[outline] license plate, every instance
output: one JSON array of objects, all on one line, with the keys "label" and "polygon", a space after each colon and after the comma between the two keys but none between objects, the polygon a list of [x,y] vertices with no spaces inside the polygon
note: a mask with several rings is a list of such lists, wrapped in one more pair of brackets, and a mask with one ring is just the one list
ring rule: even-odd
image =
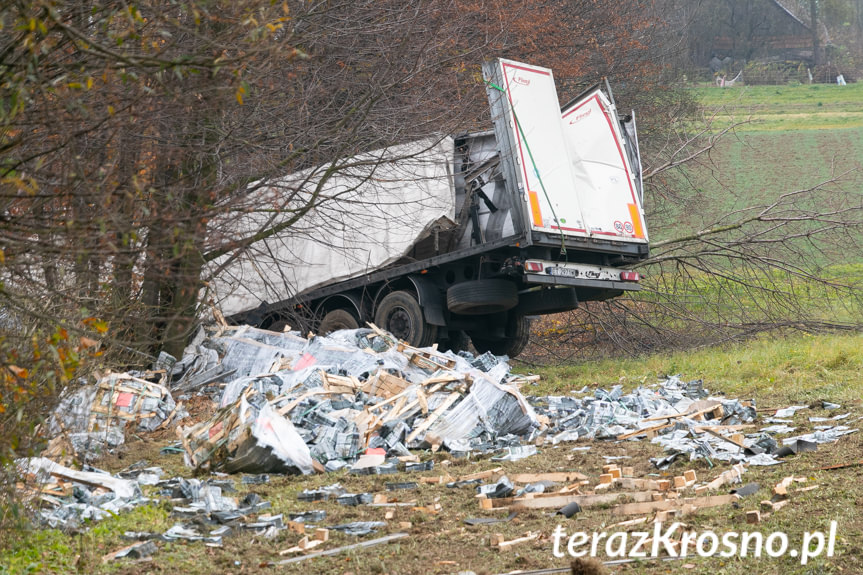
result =
[{"label": "license plate", "polygon": [[548,267],[547,271],[549,275],[558,276],[575,277],[579,277],[580,273],[579,269],[574,269],[562,267]]}]

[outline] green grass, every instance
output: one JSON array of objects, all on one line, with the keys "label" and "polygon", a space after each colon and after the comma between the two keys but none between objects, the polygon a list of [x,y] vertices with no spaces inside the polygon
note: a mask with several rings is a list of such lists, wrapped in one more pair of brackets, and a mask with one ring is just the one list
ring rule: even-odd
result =
[{"label": "green grass", "polygon": [[[668,213],[651,221],[651,235],[654,240],[673,238],[688,230],[698,230],[735,219],[727,215],[737,211],[768,206],[784,194],[826,185],[825,189],[809,194],[807,208],[822,208],[841,194],[849,194],[852,202],[859,201],[863,190],[863,108],[863,82],[842,87],[830,85],[746,86],[722,89],[711,85],[692,88],[706,116],[717,115],[712,131],[717,131],[733,121],[751,120],[720,139],[700,165],[691,164],[682,168],[677,192],[680,200],[661,206]],[[817,246],[828,251],[827,255],[814,253],[811,262],[822,266],[839,262],[861,262],[863,255],[857,250],[841,249],[847,240],[832,239],[820,241],[816,238]]]},{"label": "green grass", "polygon": [[703,85],[693,89],[698,99],[707,111],[716,111],[720,121],[741,120],[751,117],[752,122],[739,128],[740,132],[759,131],[770,131],[826,130],[856,128],[863,128],[863,111],[860,106],[863,96],[863,82],[841,86],[824,84],[775,86],[737,86],[729,88],[720,88],[713,85]]},{"label": "green grass", "polygon": [[847,402],[858,400],[863,390],[863,335],[798,335],[790,337],[767,336],[747,343],[725,347],[654,355],[641,359],[614,358],[568,366],[541,368],[536,371],[543,376],[542,383],[530,392],[535,394],[564,393],[585,384],[607,388],[620,382],[628,388],[643,383],[652,383],[665,375],[679,374],[688,379],[704,379],[706,387],[733,397],[756,397],[773,405],[811,401],[821,398],[834,398],[838,401]]}]

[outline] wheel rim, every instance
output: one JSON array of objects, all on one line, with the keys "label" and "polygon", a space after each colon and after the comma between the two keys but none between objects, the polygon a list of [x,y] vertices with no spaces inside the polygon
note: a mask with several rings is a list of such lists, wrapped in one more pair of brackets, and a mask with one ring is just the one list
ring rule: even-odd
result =
[{"label": "wheel rim", "polygon": [[388,317],[387,326],[388,331],[400,339],[405,340],[409,340],[412,332],[412,322],[408,311],[401,307],[396,307]]}]

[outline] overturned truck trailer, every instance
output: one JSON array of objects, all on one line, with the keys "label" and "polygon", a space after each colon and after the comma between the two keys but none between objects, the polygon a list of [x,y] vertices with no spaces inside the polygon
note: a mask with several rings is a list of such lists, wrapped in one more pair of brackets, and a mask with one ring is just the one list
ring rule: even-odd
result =
[{"label": "overturned truck trailer", "polygon": [[211,297],[229,321],[277,329],[286,325],[323,334],[371,321],[417,347],[438,343],[451,350],[466,347],[468,336],[479,351],[517,356],[528,342],[528,317],[575,309],[580,301],[601,300],[639,289],[639,275],[626,267],[648,256],[648,236],[643,214],[639,156],[634,121],[618,117],[611,94],[595,87],[561,109],[550,69],[500,59],[483,67],[495,129],[412,143],[355,156],[269,183],[249,195],[250,208],[217,231],[223,241],[240,245],[245,237],[257,240],[210,263],[208,282]]}]

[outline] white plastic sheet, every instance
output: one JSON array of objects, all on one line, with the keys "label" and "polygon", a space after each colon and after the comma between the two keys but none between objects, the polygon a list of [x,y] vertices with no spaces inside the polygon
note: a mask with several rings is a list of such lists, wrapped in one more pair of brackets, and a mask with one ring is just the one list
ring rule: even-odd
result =
[{"label": "white plastic sheet", "polygon": [[[453,139],[447,138],[421,141],[376,151],[339,161],[334,174],[324,176],[330,165],[291,175],[251,193],[242,209],[249,213],[228,215],[212,224],[210,235],[216,245],[245,240],[262,230],[271,229],[292,219],[310,202],[317,206],[283,231],[256,242],[239,253],[231,252],[210,263],[204,275],[216,304],[227,317],[257,307],[263,302],[278,302],[324,283],[355,277],[394,262],[405,255],[415,243],[428,235],[435,226],[453,226],[455,197],[452,177]],[[324,180],[320,190],[315,187]]]}]

